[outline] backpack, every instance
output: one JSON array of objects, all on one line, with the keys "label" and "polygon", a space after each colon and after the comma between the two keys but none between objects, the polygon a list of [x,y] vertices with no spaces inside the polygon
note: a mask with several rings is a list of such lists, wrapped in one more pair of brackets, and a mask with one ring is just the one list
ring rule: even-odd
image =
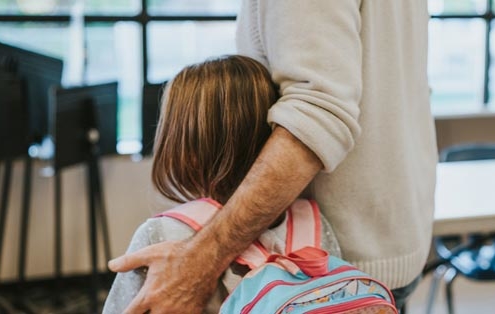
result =
[{"label": "backpack", "polygon": [[[319,234],[320,218],[315,201],[297,199],[287,210],[288,219],[283,222],[287,224],[287,238],[285,254],[270,252],[257,240],[235,261],[251,268],[221,306],[219,314],[283,314],[287,313],[296,314],[304,313],[313,314],[338,313],[343,314],[397,314],[393,296],[389,289],[382,283],[343,260],[328,253],[320,248]],[[191,206],[183,205],[158,215],[174,218],[188,225],[197,231],[208,221],[221,206],[208,200]]]}]

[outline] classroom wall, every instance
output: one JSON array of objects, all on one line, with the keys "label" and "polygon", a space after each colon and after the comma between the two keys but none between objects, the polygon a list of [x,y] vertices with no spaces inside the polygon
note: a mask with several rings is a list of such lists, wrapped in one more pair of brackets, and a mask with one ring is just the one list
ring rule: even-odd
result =
[{"label": "classroom wall", "polygon": [[[136,162],[128,156],[105,157],[101,163],[106,208],[109,221],[112,255],[117,256],[124,252],[134,229],[145,219],[151,215],[174,205],[159,196],[153,191],[150,182],[151,159],[146,159]],[[87,192],[84,166],[77,166],[65,170],[62,175],[63,187],[62,209],[63,213],[63,274],[76,274],[90,271]],[[38,161],[34,165],[28,250],[27,273],[28,278],[48,277],[53,274],[54,262],[54,215],[54,177],[42,177],[39,172],[47,165]],[[0,281],[8,281],[16,279],[17,269],[18,232],[20,220],[23,165],[21,161],[14,163],[12,188],[9,205],[3,255],[0,265]],[[472,141],[495,141],[495,117],[466,117],[464,118],[444,118],[436,120],[436,127],[439,149],[457,143]],[[105,261],[100,250],[100,268],[104,269]],[[3,176],[3,167],[0,167],[0,176]]]},{"label": "classroom wall", "polygon": [[451,145],[469,142],[495,142],[495,117],[491,116],[485,117],[473,117],[449,118],[437,119],[436,121],[437,143],[439,150]]}]

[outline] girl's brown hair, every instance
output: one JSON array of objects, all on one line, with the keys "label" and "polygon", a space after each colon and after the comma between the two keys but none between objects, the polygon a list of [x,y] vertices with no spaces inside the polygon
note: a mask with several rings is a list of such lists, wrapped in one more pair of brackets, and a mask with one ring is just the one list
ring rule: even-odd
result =
[{"label": "girl's brown hair", "polygon": [[182,202],[203,197],[209,197],[225,203],[245,176],[270,134],[270,128],[267,122],[268,109],[278,99],[277,88],[271,80],[270,75],[266,68],[258,62],[248,57],[232,55],[210,60],[184,68],[167,86],[161,105],[161,113],[155,140],[152,179],[153,183],[160,193],[172,200]]}]

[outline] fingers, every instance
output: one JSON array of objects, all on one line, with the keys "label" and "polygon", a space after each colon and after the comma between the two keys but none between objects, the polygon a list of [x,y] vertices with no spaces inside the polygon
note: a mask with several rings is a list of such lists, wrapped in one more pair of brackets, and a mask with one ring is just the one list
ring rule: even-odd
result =
[{"label": "fingers", "polygon": [[141,289],[141,290],[138,294],[124,311],[125,314],[140,314],[147,313],[149,309],[146,304],[145,299],[144,301],[145,295],[145,289]]},{"label": "fingers", "polygon": [[114,272],[126,272],[143,266],[147,266],[146,262],[148,259],[149,251],[147,247],[142,249],[135,252],[126,254],[109,261],[108,264],[109,269]]}]

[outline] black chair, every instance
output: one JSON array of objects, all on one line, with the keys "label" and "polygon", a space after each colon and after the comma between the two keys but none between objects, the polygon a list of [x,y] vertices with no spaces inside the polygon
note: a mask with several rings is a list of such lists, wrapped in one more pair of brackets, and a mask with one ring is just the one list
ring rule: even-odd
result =
[{"label": "black chair", "polygon": [[[459,274],[469,279],[481,281],[495,280],[495,225],[494,232],[487,234],[470,234],[466,236],[458,235],[434,237],[433,242],[434,248],[438,258],[425,268],[424,274],[434,270],[427,308],[427,314],[431,313],[436,291],[440,280],[443,278],[445,285],[446,300],[449,314],[454,314],[452,286],[454,280]],[[440,162],[465,161],[495,159],[495,144],[464,144],[450,147],[443,150],[440,154]]]}]

